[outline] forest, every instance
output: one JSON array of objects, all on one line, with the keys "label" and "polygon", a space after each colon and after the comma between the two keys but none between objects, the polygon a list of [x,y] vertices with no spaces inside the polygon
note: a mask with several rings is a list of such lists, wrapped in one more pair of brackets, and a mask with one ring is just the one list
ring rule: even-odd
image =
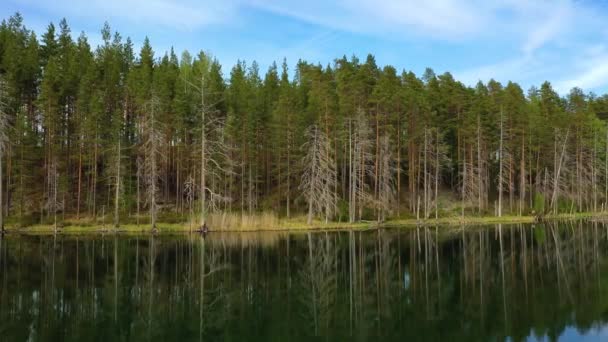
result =
[{"label": "forest", "polygon": [[481,82],[472,87],[459,82],[448,72],[438,75],[429,67],[422,75],[376,64],[373,54],[364,59],[343,56],[324,66],[300,60],[290,67],[285,59],[262,71],[256,62],[240,61],[227,69],[209,52],[155,52],[147,37],[137,52],[132,41],[104,25],[99,46],[93,48],[83,33],[76,37],[65,19],[50,25],[40,37],[26,26],[19,12],[0,24],[0,225],[60,224],[67,220],[120,224],[137,220],[152,226],[171,221],[205,223],[215,217],[237,216],[243,222],[257,216],[299,219],[311,225],[331,222],[386,221],[399,218],[429,219],[443,217],[530,215],[603,211],[608,209],[608,98],[575,88],[561,96],[548,81],[524,91],[517,83]]}]

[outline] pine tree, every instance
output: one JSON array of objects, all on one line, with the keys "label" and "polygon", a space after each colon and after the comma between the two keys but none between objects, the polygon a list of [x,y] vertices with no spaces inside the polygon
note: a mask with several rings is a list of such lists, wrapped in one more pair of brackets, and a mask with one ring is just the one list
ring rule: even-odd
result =
[{"label": "pine tree", "polygon": [[[608,197],[608,147],[605,119],[608,108],[608,96],[596,96],[576,88],[563,97],[547,82],[525,93],[517,83],[501,84],[493,80],[468,87],[447,72],[439,75],[429,68],[419,77],[406,70],[399,75],[393,66],[378,67],[373,56],[341,58],[326,66],[298,60],[291,79],[285,60],[280,69],[274,62],[262,78],[257,63],[237,62],[225,81],[220,63],[205,52],[194,57],[185,51],[180,57],[171,49],[157,59],[147,37],[137,57],[133,53],[133,43],[104,25],[99,46],[93,52],[84,33],[74,39],[66,20],[49,25],[39,39],[18,13],[0,23],[0,76],[4,83],[3,110],[7,125],[1,159],[0,221],[15,214],[21,222],[46,220],[58,224],[66,216],[95,219],[107,208],[114,208],[114,225],[118,227],[124,214],[140,210],[143,202],[155,224],[159,207],[182,215],[196,204],[203,225],[212,211],[238,212],[251,215],[267,209],[291,218],[296,213],[308,213],[329,218],[347,216],[351,222],[373,215],[381,222],[405,206],[418,218],[440,217],[440,197],[448,202],[453,194],[461,199],[461,215],[474,211],[479,214],[531,213],[535,203],[548,205],[554,213],[606,210]],[[312,180],[311,165],[297,162],[304,159],[319,160],[310,148],[310,126],[327,140],[317,151],[331,157],[333,179],[323,178],[319,201],[303,201],[302,175]]]}]

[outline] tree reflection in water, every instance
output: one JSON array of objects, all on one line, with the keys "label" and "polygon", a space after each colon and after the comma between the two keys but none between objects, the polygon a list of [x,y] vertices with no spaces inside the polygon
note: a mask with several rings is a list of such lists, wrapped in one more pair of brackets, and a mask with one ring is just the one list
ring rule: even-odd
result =
[{"label": "tree reflection in water", "polygon": [[453,340],[556,340],[567,331],[574,340],[582,334],[596,336],[606,326],[608,270],[608,226],[597,222],[569,222],[539,225],[500,225],[493,227],[421,227],[410,229],[280,234],[253,233],[241,234],[232,233],[184,236],[63,236],[6,235],[0,241],[0,336],[6,341],[79,340],[267,340],[307,340],[314,336],[336,339],[366,340],[376,337],[437,341],[449,338]]}]

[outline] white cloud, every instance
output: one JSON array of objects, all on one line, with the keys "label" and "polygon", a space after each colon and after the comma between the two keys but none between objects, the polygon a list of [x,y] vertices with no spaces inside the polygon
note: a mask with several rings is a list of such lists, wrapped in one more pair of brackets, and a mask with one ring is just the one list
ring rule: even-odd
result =
[{"label": "white cloud", "polygon": [[574,87],[579,87],[583,89],[594,89],[608,84],[608,49],[602,45],[594,45],[584,50],[574,63],[574,72],[571,73],[572,76],[564,78],[555,84],[555,88],[561,93],[565,93]]},{"label": "white cloud", "polygon": [[515,80],[525,84],[537,84],[545,80],[553,81],[555,89],[564,95],[573,87],[579,87],[585,90],[592,90],[608,85],[608,55],[603,46],[598,46],[596,42],[605,40],[607,35],[601,31],[605,21],[604,15],[586,2],[576,2],[569,0],[561,0],[556,2],[512,0],[510,6],[521,18],[512,22],[512,27],[519,21],[522,25],[519,37],[519,51],[513,51],[510,56],[500,61],[473,67],[454,73],[470,86],[479,80],[488,81],[491,77],[502,81]]}]

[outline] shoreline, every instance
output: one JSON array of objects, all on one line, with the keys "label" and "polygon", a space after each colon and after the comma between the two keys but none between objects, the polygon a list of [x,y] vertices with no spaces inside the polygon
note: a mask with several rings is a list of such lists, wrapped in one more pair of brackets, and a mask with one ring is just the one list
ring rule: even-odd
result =
[{"label": "shoreline", "polygon": [[[381,228],[401,228],[405,229],[423,226],[442,226],[446,227],[463,226],[475,226],[501,224],[527,224],[537,222],[535,216],[508,216],[496,217],[492,216],[468,217],[463,218],[459,216],[455,217],[432,218],[424,220],[408,219],[397,219],[379,223],[372,221],[364,221],[352,223],[344,222],[315,223],[311,225],[301,222],[287,221],[282,224],[265,228],[249,227],[210,230],[210,232],[235,233],[270,232],[290,232],[329,231],[349,230],[353,229],[360,230],[365,230]],[[150,234],[150,229],[148,225],[125,224],[116,229],[108,225],[80,225],[76,222],[68,224],[57,230],[57,234],[87,234],[91,233]],[[608,212],[585,212],[584,213],[545,215],[543,222],[567,220],[577,220],[595,218],[608,218]],[[7,225],[5,229],[5,234],[55,234],[53,225],[42,225],[38,224],[26,227],[19,227]],[[195,229],[190,229],[189,223],[158,223],[158,235],[200,233]]]}]

